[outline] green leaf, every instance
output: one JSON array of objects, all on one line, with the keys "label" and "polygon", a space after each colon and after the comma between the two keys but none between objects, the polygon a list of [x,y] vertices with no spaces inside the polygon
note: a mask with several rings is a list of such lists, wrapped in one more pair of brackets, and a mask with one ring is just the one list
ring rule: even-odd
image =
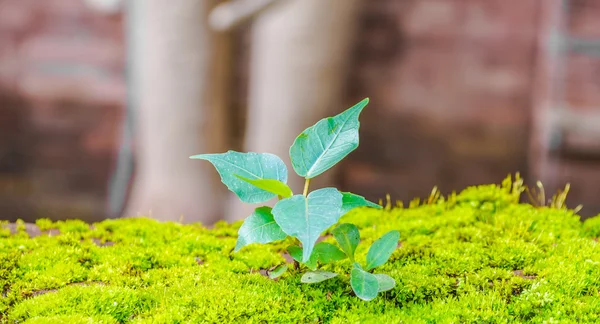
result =
[{"label": "green leaf", "polygon": [[274,198],[276,194],[266,191],[251,184],[235,176],[236,175],[253,180],[257,180],[272,179],[281,181],[283,183],[287,183],[287,169],[283,161],[275,155],[267,153],[242,153],[233,151],[229,151],[221,154],[203,154],[191,156],[190,159],[198,159],[205,160],[213,164],[220,176],[223,183],[244,202],[249,203],[260,203]]},{"label": "green leaf", "polygon": [[342,192],[343,198],[343,207],[342,205],[343,215],[355,208],[362,207],[370,207],[380,209],[384,207],[367,200],[363,197],[349,192]]},{"label": "green leaf", "polygon": [[292,190],[290,189],[288,185],[278,180],[270,179],[262,179],[254,180],[250,179],[234,174],[238,178],[251,184],[256,187],[282,197],[287,198],[291,197],[293,194]]},{"label": "green leaf", "polygon": [[280,265],[276,266],[273,270],[270,270],[267,272],[270,279],[275,279],[279,277],[285,273],[287,271],[288,267],[288,266],[284,264],[285,265]]},{"label": "green leaf", "polygon": [[[340,250],[339,248],[332,244],[325,242],[319,242],[314,246],[313,254],[319,262],[326,264],[345,259],[347,257],[345,253]],[[312,260],[312,255],[311,258]]]},{"label": "green leaf", "polygon": [[303,263],[306,267],[313,271],[317,269],[317,259],[313,254],[309,259],[309,260]]},{"label": "green leaf", "polygon": [[400,233],[396,230],[392,230],[381,237],[372,244],[368,251],[366,261],[367,261],[366,272],[385,263],[397,247],[398,241],[400,237]]},{"label": "green leaf", "polygon": [[294,260],[298,262],[303,264],[312,270],[316,270],[317,266],[317,256],[314,252],[311,256],[308,261],[304,262],[303,263],[302,258],[303,252],[302,247],[296,246],[289,246],[287,249],[288,253],[291,255]]},{"label": "green leaf", "polygon": [[378,282],[378,287],[379,287],[378,291],[381,292],[387,291],[393,289],[396,284],[395,280],[389,276],[385,274],[374,274]]},{"label": "green leaf", "polygon": [[245,246],[252,243],[267,243],[286,238],[287,236],[275,221],[271,212],[272,211],[270,207],[260,207],[255,210],[243,223],[238,232],[238,240],[234,251],[238,251]]},{"label": "green leaf", "polygon": [[360,240],[360,234],[358,229],[355,225],[346,223],[340,225],[333,230],[332,233],[334,237],[344,252],[350,259],[354,263],[354,254]]},{"label": "green leaf", "polygon": [[323,119],[305,130],[296,138],[290,150],[290,155],[293,167],[297,174],[308,179],[313,178],[324,172],[333,166],[359,146],[359,129],[360,123],[358,119],[360,113],[368,103],[370,99],[366,98],[354,106],[336,116]]},{"label": "green leaf", "polygon": [[307,272],[301,277],[301,282],[304,283],[316,283],[321,282],[335,277],[339,274],[336,273],[318,270],[317,271]]},{"label": "green leaf", "polygon": [[298,238],[303,246],[303,262],[308,261],[312,253],[315,244],[321,233],[338,221],[341,216],[342,196],[335,188],[324,188],[311,192],[306,198],[302,195],[297,195],[278,201],[275,205],[272,211],[275,220],[286,234]]},{"label": "green leaf", "polygon": [[350,282],[351,282],[351,286],[357,297],[363,300],[368,301],[372,300],[377,296],[379,289],[377,277],[372,274],[357,268],[353,268],[351,271]]},{"label": "green leaf", "polygon": [[317,266],[317,261],[326,264],[345,259],[346,255],[338,248],[334,245],[326,242],[318,242],[315,246],[311,255],[307,262],[303,262],[302,259],[303,251],[302,247],[296,246],[289,246],[287,250],[294,260],[305,265],[312,270],[315,270]]},{"label": "green leaf", "polygon": [[296,261],[301,263],[302,261],[302,248],[298,246],[289,246],[287,249],[288,252],[292,258]]}]

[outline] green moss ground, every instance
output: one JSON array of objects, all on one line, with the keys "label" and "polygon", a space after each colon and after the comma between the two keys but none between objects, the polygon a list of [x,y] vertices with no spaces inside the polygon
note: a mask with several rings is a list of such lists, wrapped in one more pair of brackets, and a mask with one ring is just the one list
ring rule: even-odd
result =
[{"label": "green moss ground", "polygon": [[[401,232],[401,247],[395,251],[389,263],[375,271],[390,274],[398,283],[394,289],[367,303],[353,296],[346,275],[320,284],[308,285],[300,283],[301,271],[289,271],[278,281],[271,280],[257,271],[285,262],[280,252],[286,247],[285,242],[269,245],[251,245],[232,255],[240,222],[229,225],[222,222],[210,230],[198,225],[162,223],[147,219],[109,220],[89,226],[81,221],[52,222],[40,219],[37,224],[42,231],[56,229],[30,239],[23,224],[16,235],[5,229],[0,232],[0,321],[10,323],[183,323],[191,322],[240,323],[264,322],[273,323],[309,322],[340,323],[459,323],[534,322],[563,323],[600,321],[600,248],[594,239],[600,235],[600,217],[592,218],[583,223],[569,210],[517,204],[519,193],[506,180],[503,186],[491,185],[468,189],[447,199],[416,207],[385,210],[361,209],[346,215],[343,220],[359,225],[364,240],[358,251],[361,259],[373,239],[394,228]],[[346,273],[351,266],[348,261],[335,266]]]}]

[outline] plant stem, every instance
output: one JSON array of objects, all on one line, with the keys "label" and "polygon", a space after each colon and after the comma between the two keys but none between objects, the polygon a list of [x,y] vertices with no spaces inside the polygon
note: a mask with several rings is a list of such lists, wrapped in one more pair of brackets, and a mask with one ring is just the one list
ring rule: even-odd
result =
[{"label": "plant stem", "polygon": [[307,196],[310,182],[310,180],[308,177],[305,181],[304,189],[303,194],[306,197]]}]

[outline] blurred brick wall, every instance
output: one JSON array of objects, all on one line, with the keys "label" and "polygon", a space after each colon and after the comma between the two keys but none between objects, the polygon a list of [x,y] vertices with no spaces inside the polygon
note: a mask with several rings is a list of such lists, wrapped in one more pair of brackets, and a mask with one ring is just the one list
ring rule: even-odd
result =
[{"label": "blurred brick wall", "polygon": [[[563,133],[562,146],[566,151],[577,152],[577,154],[570,154],[563,152],[554,155],[543,157],[556,164],[547,176],[558,186],[562,186],[567,182],[572,183],[569,201],[570,205],[583,204],[582,215],[589,216],[600,213],[600,200],[598,194],[600,190],[600,139],[597,132],[594,134],[583,131]],[[570,53],[566,58],[565,73],[563,77],[565,88],[564,93],[565,105],[570,111],[587,115],[600,115],[600,52],[594,53]],[[580,39],[594,40],[600,44],[600,0],[571,0],[570,2],[567,26],[569,34]],[[540,114],[542,114],[544,109],[552,109],[552,106],[541,107]],[[559,74],[553,78],[562,78]],[[552,80],[552,75],[547,77]]]},{"label": "blurred brick wall", "polygon": [[97,219],[103,215],[104,201],[111,162],[116,151],[119,124],[125,99],[125,89],[123,76],[124,60],[122,21],[118,16],[103,16],[86,8],[81,0],[0,0],[0,212],[0,219],[50,217],[56,218],[75,217]]},{"label": "blurred brick wall", "polygon": [[393,199],[406,200],[416,196],[427,196],[435,184],[445,193],[473,184],[498,182],[508,174],[518,171],[526,174],[530,113],[537,24],[538,0],[507,1],[503,0],[378,0],[369,2],[362,15],[348,92],[353,102],[366,95],[372,98],[369,113],[363,117],[361,145],[344,166],[343,184],[346,189],[362,193],[373,199],[382,198],[389,192]]},{"label": "blurred brick wall", "polygon": [[[435,184],[445,192],[478,183],[497,182],[507,174],[519,171],[527,174],[527,155],[530,127],[534,67],[537,54],[536,40],[541,0],[365,0],[365,7],[357,24],[356,42],[348,78],[348,105],[368,96],[372,99],[368,113],[362,117],[361,146],[341,167],[340,183],[345,188],[378,200],[390,192],[393,199],[407,200],[416,196],[426,196]],[[124,72],[124,44],[121,15],[104,16],[86,8],[80,0],[0,0],[0,212],[0,218],[79,217],[94,219],[102,217],[107,182],[116,147],[125,98]],[[568,83],[570,100],[598,107],[600,84],[597,61],[573,56]],[[585,34],[598,34],[599,13],[585,9],[573,12],[572,29]],[[235,105],[243,108],[247,68],[243,59],[237,68]],[[585,168],[584,172],[567,172],[574,183],[574,198],[593,199],[580,189],[593,168]],[[240,49],[247,48],[247,37],[238,37]],[[598,0],[573,0],[588,5]]]}]

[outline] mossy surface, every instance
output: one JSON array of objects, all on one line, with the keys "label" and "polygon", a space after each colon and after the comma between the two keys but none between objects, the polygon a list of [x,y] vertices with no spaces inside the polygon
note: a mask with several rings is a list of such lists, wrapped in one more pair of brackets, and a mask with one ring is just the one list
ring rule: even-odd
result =
[{"label": "mossy surface", "polygon": [[[309,285],[300,283],[301,270],[291,270],[274,282],[259,271],[284,263],[285,242],[263,245],[254,244],[232,254],[240,222],[232,224],[219,223],[211,230],[196,224],[161,223],[145,218],[103,221],[90,226],[80,221],[51,222],[43,219],[37,222],[41,235],[30,238],[23,223],[17,224],[15,234],[6,229],[0,232],[0,321],[10,323],[267,323],[317,322],[332,323],[415,323],[600,322],[600,249],[594,238],[600,236],[600,218],[592,218],[581,224],[578,216],[566,209],[538,208],[517,202],[520,195],[506,181],[503,186],[490,185],[470,188],[457,195],[412,208],[361,209],[344,216],[343,221],[355,223],[360,228],[363,241],[357,250],[358,260],[362,261],[371,242],[387,231],[395,229],[401,232],[401,244],[388,263],[375,271],[390,274],[397,282],[396,287],[368,303],[353,296],[346,275],[322,283]],[[352,265],[346,261],[324,268],[347,273]]]}]

